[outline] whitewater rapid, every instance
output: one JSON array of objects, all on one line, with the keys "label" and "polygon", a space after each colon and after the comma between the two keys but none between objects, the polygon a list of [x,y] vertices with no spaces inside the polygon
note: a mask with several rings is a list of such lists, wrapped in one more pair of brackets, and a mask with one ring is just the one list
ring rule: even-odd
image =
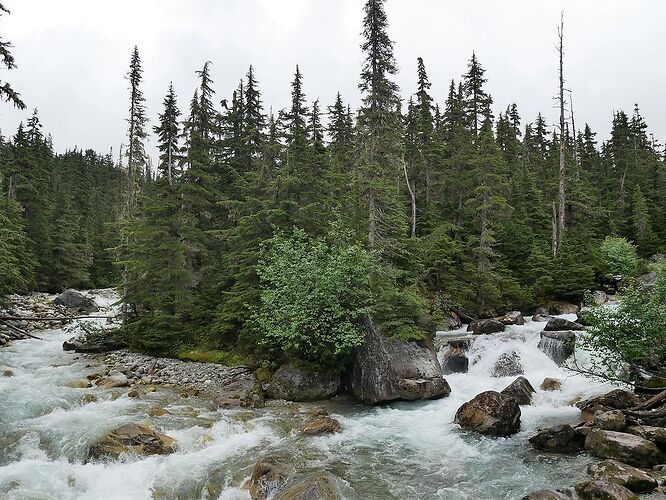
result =
[{"label": "whitewater rapid", "polygon": [[[62,342],[72,335],[59,329],[38,333],[44,340],[25,340],[0,350],[0,374],[10,369],[14,376],[0,376],[0,499],[150,499],[195,498],[248,499],[250,494],[242,487],[254,464],[266,454],[286,457],[299,472],[327,471],[340,478],[341,495],[350,499],[432,498],[457,500],[515,499],[535,489],[566,487],[585,477],[586,465],[593,460],[586,455],[560,456],[536,452],[526,440],[540,427],[580,420],[580,413],[571,403],[581,398],[601,393],[611,388],[558,367],[536,347],[544,324],[529,322],[525,325],[507,327],[509,335],[477,337],[469,352],[470,372],[446,376],[453,393],[447,398],[429,402],[398,403],[381,407],[366,407],[345,399],[324,403],[344,429],[341,434],[313,437],[301,437],[297,431],[314,405],[272,402],[264,409],[217,409],[210,401],[195,397],[183,398],[177,390],[161,388],[140,398],[127,397],[127,389],[71,388],[66,385],[102,369],[97,358],[62,351]],[[537,390],[532,406],[522,406],[521,432],[508,438],[491,438],[463,432],[452,420],[458,407],[481,391],[504,389],[515,377],[491,377],[493,365],[503,352],[518,351],[527,378]],[[129,457],[111,463],[84,463],[90,444],[117,426],[130,422],[147,424],[176,439],[180,450],[169,456]],[[537,389],[546,376],[563,380],[562,391],[546,392]],[[160,417],[148,416],[151,408],[164,408],[171,413]],[[464,334],[463,329],[446,335]]]}]

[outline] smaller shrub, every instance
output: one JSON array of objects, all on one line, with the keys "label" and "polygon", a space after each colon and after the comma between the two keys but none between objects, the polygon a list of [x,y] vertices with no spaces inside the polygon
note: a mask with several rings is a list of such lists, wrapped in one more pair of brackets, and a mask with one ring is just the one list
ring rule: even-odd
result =
[{"label": "smaller shrub", "polygon": [[636,276],[639,266],[639,260],[635,246],[624,238],[618,237],[607,236],[601,245],[600,250],[607,270],[606,277],[616,281],[622,281]]}]

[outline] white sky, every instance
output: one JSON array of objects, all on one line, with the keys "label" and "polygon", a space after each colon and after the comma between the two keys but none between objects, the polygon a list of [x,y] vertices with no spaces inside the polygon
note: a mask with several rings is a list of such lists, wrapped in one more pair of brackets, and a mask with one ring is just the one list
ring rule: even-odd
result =
[{"label": "white sky", "polygon": [[[185,111],[197,82],[193,72],[211,59],[217,99],[228,98],[251,62],[255,66],[266,108],[281,109],[289,104],[290,83],[296,63],[300,65],[309,102],[319,97],[323,108],[332,103],[338,89],[354,107],[359,103],[358,81],[362,56],[359,46],[364,0],[2,0],[13,14],[0,17],[0,35],[13,43],[18,70],[0,72],[0,79],[10,81],[31,109],[37,107],[45,130],[52,133],[57,151],[76,146],[105,152],[124,141],[127,99],[126,73],[133,45],[138,44],[144,67],[144,92],[153,126],[170,80],[174,82],[181,110]],[[405,99],[415,90],[417,56],[423,57],[432,83],[432,94],[442,105],[451,79],[459,80],[474,49],[485,68],[496,114],[515,100],[524,121],[532,121],[540,110],[551,124],[555,117],[552,99],[556,92],[557,55],[555,47],[560,11],[564,10],[567,87],[573,88],[577,126],[588,122],[601,138],[608,135],[613,109],[631,110],[637,101],[649,126],[661,143],[666,139],[665,87],[666,69],[664,62],[666,2],[655,0],[628,1],[610,0],[510,1],[482,0],[459,2],[431,0],[388,0],[387,10],[400,71],[397,79]],[[5,135],[13,134],[20,120],[29,117],[0,102],[0,128]]]}]

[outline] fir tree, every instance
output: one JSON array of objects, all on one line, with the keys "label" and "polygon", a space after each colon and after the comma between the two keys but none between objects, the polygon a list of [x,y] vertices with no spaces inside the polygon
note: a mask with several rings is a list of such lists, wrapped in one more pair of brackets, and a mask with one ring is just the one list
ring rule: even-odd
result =
[{"label": "fir tree", "polygon": [[[19,93],[14,90],[8,82],[0,80],[0,99],[4,99],[6,102],[10,102],[17,108],[22,110],[27,108],[21,98]],[[2,60],[2,64],[9,70],[16,68],[15,60],[10,50],[12,46],[11,42],[3,41],[0,36],[0,57]],[[4,13],[8,14],[11,12],[0,3],[0,16]]]}]

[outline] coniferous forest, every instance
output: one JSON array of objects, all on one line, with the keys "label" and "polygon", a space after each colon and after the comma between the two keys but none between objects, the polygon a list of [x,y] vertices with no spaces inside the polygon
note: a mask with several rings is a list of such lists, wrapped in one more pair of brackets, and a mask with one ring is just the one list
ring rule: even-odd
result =
[{"label": "coniferous forest", "polygon": [[[495,102],[488,92],[482,54],[471,53],[465,74],[452,76],[446,101],[437,103],[431,96],[427,61],[419,59],[411,88],[398,88],[394,79],[398,71],[383,0],[369,0],[365,6],[358,88],[362,95],[361,107],[353,110],[340,93],[334,102],[319,102],[308,97],[308,74],[294,67],[290,107],[274,112],[262,99],[261,68],[249,66],[232,95],[219,95],[211,78],[211,62],[202,62],[196,89],[178,97],[167,80],[158,121],[149,122],[142,85],[144,77],[139,47],[129,54],[127,108],[126,146],[112,153],[73,149],[57,154],[37,111],[15,131],[2,130],[0,140],[0,294],[114,286],[121,291],[124,308],[123,338],[136,350],[174,356],[186,351],[214,352],[223,358],[272,362],[291,357],[318,364],[336,364],[362,341],[357,318],[369,312],[385,335],[416,340],[445,322],[450,311],[488,318],[513,309],[527,310],[554,300],[580,301],[587,292],[609,286],[611,272],[602,250],[607,237],[622,238],[634,244],[641,258],[666,250],[666,166],[663,147],[653,138],[639,108],[614,111],[608,140],[603,140],[568,106],[568,89],[558,93],[561,118],[554,126],[541,116],[521,116],[519,102]],[[8,106],[31,106],[3,79],[0,92]],[[9,41],[1,41],[2,61],[9,71],[15,66]],[[159,145],[159,157],[151,160],[144,147],[149,136]],[[566,80],[566,59],[560,62],[561,84]]]}]

